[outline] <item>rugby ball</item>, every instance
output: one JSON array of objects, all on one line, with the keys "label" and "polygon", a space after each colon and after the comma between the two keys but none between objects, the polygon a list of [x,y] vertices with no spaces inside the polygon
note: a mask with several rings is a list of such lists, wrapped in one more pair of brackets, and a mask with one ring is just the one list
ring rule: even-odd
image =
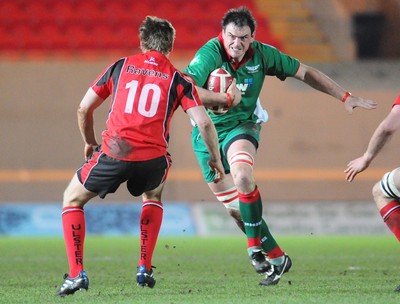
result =
[{"label": "rugby ball", "polygon": [[[225,93],[227,89],[230,85],[231,84],[233,79],[229,72],[222,68],[217,68],[219,69],[214,70],[209,76],[207,80],[207,89],[214,92]],[[228,107],[222,106],[216,106],[212,107],[209,107],[209,111],[210,110],[215,114],[220,115],[225,113],[228,111]]]}]

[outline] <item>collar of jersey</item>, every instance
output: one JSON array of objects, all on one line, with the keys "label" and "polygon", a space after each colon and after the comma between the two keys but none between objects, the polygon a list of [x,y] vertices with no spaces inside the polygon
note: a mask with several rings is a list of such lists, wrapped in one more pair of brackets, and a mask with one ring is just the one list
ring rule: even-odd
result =
[{"label": "collar of jersey", "polygon": [[142,54],[158,58],[167,58],[164,54],[158,51],[154,50],[150,50]]}]

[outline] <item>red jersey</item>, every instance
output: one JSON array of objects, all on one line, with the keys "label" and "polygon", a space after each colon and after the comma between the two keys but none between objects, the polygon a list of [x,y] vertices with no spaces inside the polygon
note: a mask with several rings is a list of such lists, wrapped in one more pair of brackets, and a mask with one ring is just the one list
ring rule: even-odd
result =
[{"label": "red jersey", "polygon": [[159,52],[150,51],[145,53],[122,58],[106,69],[95,81],[91,87],[99,96],[105,99],[111,95],[109,114],[106,122],[107,128],[102,134],[102,149],[105,154],[117,159],[131,161],[143,161],[159,157],[166,154],[169,140],[169,126],[174,112],[180,105],[184,111],[192,107],[202,105],[192,80],[176,69],[171,63],[166,56]]}]

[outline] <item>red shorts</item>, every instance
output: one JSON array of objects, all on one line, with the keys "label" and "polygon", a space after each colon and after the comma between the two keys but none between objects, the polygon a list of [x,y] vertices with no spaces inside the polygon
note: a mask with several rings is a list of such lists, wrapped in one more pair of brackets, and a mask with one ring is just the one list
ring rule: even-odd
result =
[{"label": "red shorts", "polygon": [[151,160],[134,162],[135,161],[126,161],[115,159],[105,154],[101,151],[96,151],[92,156],[82,167],[78,169],[77,174],[78,178],[87,190],[98,194],[100,198],[104,198],[109,193],[114,193],[123,182],[127,182],[127,187],[130,193],[134,196],[139,196],[146,192],[156,188],[165,181],[172,162],[169,154]]}]

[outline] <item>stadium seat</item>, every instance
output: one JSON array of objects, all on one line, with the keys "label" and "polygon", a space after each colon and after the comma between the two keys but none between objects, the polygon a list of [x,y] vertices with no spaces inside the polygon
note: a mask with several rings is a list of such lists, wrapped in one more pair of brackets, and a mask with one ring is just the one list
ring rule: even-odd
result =
[{"label": "stadium seat", "polygon": [[14,50],[18,48],[18,42],[13,33],[8,30],[8,29],[4,27],[0,27],[0,50],[7,51]]},{"label": "stadium seat", "polygon": [[43,41],[43,46],[48,50],[54,49],[55,50],[67,50],[69,47],[67,35],[65,31],[65,30],[53,23],[46,23],[41,25],[39,29],[40,35],[42,37]]},{"label": "stadium seat", "polygon": [[[18,51],[25,51],[42,49],[47,51],[52,49],[76,52],[88,50],[103,52],[109,50],[136,49],[139,42],[137,31],[142,20],[148,15],[153,15],[170,20],[177,31],[175,50],[195,50],[210,38],[217,36],[220,30],[220,21],[223,14],[231,7],[242,5],[242,0],[220,1],[207,0],[191,1],[172,0],[168,1],[149,0],[141,1],[121,0],[117,1],[101,0],[65,0],[61,1],[45,0],[30,1],[26,0],[18,0],[14,1],[0,1],[0,49],[6,49]],[[252,9],[254,1],[247,1],[245,5]],[[263,34],[263,38],[268,38],[271,34],[267,30]],[[268,24],[258,19],[259,24]]]}]

